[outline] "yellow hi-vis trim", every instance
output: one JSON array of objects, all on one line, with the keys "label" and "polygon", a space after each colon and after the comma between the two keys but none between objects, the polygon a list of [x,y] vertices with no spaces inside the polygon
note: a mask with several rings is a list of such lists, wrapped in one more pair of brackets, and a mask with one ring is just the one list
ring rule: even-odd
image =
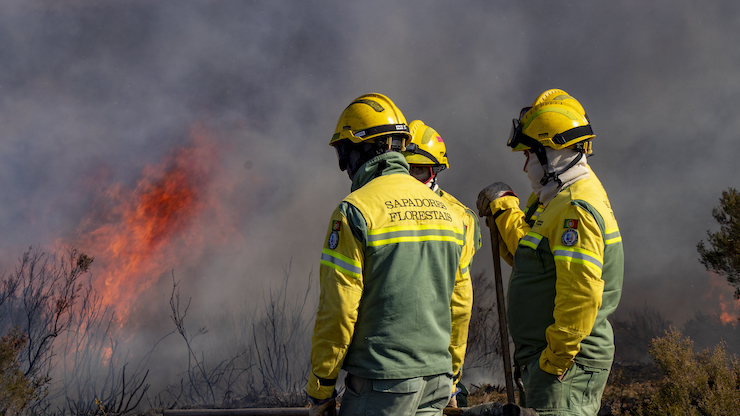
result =
[{"label": "yellow hi-vis trim", "polygon": [[542,235],[531,231],[521,238],[519,244],[536,250],[541,241],[543,237]]},{"label": "yellow hi-vis trim", "polygon": [[320,264],[327,266],[347,275],[353,277],[360,279],[362,275],[361,263],[332,250],[325,248],[323,248]]},{"label": "yellow hi-vis trim", "polygon": [[368,231],[367,246],[378,246],[402,242],[442,241],[446,241],[453,242],[460,246],[464,245],[463,235],[463,230],[448,226],[442,225],[422,225],[418,226],[403,226],[389,227]]},{"label": "yellow hi-vis trim", "polygon": [[563,246],[555,246],[553,251],[554,259],[562,261],[586,265],[601,271],[603,266],[602,259],[598,254],[583,249]]},{"label": "yellow hi-vis trim", "polygon": [[470,268],[470,264],[469,264],[464,267],[461,268],[461,276],[466,277],[464,276],[469,276]]},{"label": "yellow hi-vis trim", "polygon": [[605,244],[607,245],[617,243],[622,241],[621,233],[620,232],[618,228],[613,228],[615,229],[609,229],[605,231]]},{"label": "yellow hi-vis trim", "polygon": [[544,210],[544,208],[540,206],[541,207],[538,207],[531,217],[531,219],[535,220],[539,219],[539,217]]}]

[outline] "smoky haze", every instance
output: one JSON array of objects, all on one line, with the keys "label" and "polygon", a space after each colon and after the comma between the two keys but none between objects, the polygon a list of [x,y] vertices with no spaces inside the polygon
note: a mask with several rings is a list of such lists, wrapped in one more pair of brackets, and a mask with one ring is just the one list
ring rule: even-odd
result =
[{"label": "smoky haze", "polygon": [[[30,244],[52,249],[78,241],[90,218],[100,218],[100,195],[112,186],[134,189],[145,167],[157,164],[175,148],[191,146],[193,126],[203,126],[218,149],[218,164],[210,180],[211,188],[224,208],[221,216],[197,218],[200,229],[230,229],[217,239],[206,233],[202,242],[164,266],[151,278],[157,281],[135,307],[146,331],[161,333],[169,324],[159,304],[166,308],[171,284],[170,270],[183,280],[182,290],[200,313],[252,307],[271,282],[280,280],[288,263],[299,287],[317,267],[330,213],[351,187],[345,173],[339,171],[333,150],[327,145],[342,109],[362,93],[381,92],[393,99],[409,120],[420,119],[436,129],[446,141],[451,168],[440,175],[441,186],[471,208],[480,189],[495,181],[506,181],[521,197],[530,193],[522,158],[504,146],[512,118],[546,88],[563,88],[583,103],[597,135],[590,164],[607,189],[624,238],[626,266],[622,309],[653,305],[678,323],[697,312],[719,313],[718,293],[731,293],[728,286],[712,291],[695,247],[716,226],[710,212],[724,189],[738,185],[735,156],[740,152],[738,108],[740,53],[740,2],[699,3],[683,0],[644,2],[546,2],[507,4],[500,2],[383,1],[349,3],[344,1],[266,2],[226,1],[9,1],[0,6],[0,182],[1,260],[6,271]],[[483,248],[474,259],[473,272],[492,269],[485,226]]]}]

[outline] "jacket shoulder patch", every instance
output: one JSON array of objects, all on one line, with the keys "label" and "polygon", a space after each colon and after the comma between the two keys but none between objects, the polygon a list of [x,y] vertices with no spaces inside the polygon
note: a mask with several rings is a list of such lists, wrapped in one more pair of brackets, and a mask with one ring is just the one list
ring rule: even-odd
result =
[{"label": "jacket shoulder patch", "polygon": [[566,219],[564,222],[564,228],[574,228],[574,229],[578,227],[579,220],[577,219]]},{"label": "jacket shoulder patch", "polygon": [[577,230],[573,228],[570,228],[563,232],[561,239],[562,243],[566,246],[572,246],[576,244],[579,238],[579,236]]},{"label": "jacket shoulder patch", "polygon": [[333,250],[334,249],[338,246],[339,240],[339,235],[338,231],[334,230],[330,234],[328,241],[328,247]]}]

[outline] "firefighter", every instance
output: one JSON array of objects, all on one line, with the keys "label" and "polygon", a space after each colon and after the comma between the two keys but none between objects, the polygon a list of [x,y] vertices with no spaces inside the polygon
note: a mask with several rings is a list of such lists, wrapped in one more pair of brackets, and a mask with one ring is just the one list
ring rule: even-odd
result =
[{"label": "firefighter", "polygon": [[455,289],[453,293],[453,308],[459,309],[459,313],[453,314],[460,319],[465,319],[453,326],[452,339],[450,346],[450,352],[452,356],[453,386],[453,396],[448,404],[453,407],[462,406],[467,406],[467,390],[463,384],[458,384],[462,375],[462,369],[466,350],[470,313],[472,307],[473,295],[470,271],[473,256],[481,244],[479,221],[475,213],[450,194],[442,190],[437,183],[437,175],[449,166],[445,144],[438,132],[420,120],[415,120],[409,123],[409,127],[412,137],[411,142],[403,153],[410,167],[410,174],[430,188],[446,201],[449,207],[457,212],[463,219],[465,234],[465,244],[462,254],[460,266],[457,271]]},{"label": "firefighter", "polygon": [[389,98],[380,94],[366,94],[352,101],[342,113],[330,143],[336,150],[341,170],[346,170],[352,182],[351,193],[340,203],[331,216],[320,262],[320,297],[312,341],[311,368],[306,390],[312,403],[310,414],[317,415],[335,408],[336,382],[340,368],[347,371],[340,415],[376,414],[381,415],[440,415],[450,398],[453,381],[450,348],[452,327],[468,321],[469,317],[456,315],[469,313],[453,306],[455,278],[464,244],[464,226],[462,218],[438,195],[408,174],[408,165],[402,154],[411,137],[403,114]]},{"label": "firefighter", "polygon": [[522,151],[526,159],[524,170],[531,182],[533,192],[524,211],[520,210],[518,197],[506,183],[497,182],[480,191],[477,203],[479,214],[492,219],[502,238],[501,254],[513,267],[508,290],[508,320],[515,347],[515,363],[525,386],[527,407],[535,408],[540,415],[596,415],[611,366],[614,352],[613,332],[607,317],[615,311],[621,295],[623,276],[623,248],[619,228],[604,188],[588,163],[594,135],[588,118],[581,104],[563,90],[552,89],[544,92],[514,120],[508,144],[515,151]]}]

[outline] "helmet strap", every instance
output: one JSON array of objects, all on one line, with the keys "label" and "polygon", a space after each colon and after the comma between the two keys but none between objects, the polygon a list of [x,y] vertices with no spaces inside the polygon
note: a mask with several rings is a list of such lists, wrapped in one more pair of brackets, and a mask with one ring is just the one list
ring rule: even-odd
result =
[{"label": "helmet strap", "polygon": [[564,145],[570,141],[587,135],[593,135],[593,131],[591,125],[587,123],[587,125],[575,127],[560,133],[556,134],[552,139],[553,143],[560,145]]},{"label": "helmet strap", "polygon": [[576,149],[577,155],[570,163],[559,172],[550,169],[550,164],[547,158],[546,150],[545,146],[540,145],[530,149],[534,152],[543,168],[544,174],[539,183],[544,186],[550,181],[554,181],[558,183],[558,186],[562,186],[562,182],[559,178],[559,175],[567,171],[578,163],[584,155],[584,152]]},{"label": "helmet strap", "polygon": [[538,143],[536,145],[532,144],[530,148],[531,150],[536,156],[545,173],[541,179],[540,184],[544,186],[546,184],[552,179],[557,180],[557,175],[553,172],[549,172],[549,165],[546,153],[546,148]]},{"label": "helmet strap", "polygon": [[429,167],[430,173],[430,177],[423,183],[426,184],[429,188],[433,188],[436,183],[436,176],[433,171],[431,166]]},{"label": "helmet strap", "polygon": [[430,153],[420,148],[417,144],[411,143],[406,146],[406,151],[423,156],[430,160],[432,163],[436,164],[440,164],[439,160]]},{"label": "helmet strap", "polygon": [[438,166],[429,166],[430,172],[430,178],[425,181],[424,184],[428,186],[431,190],[435,191],[438,189],[437,182],[437,176],[439,172],[445,168],[445,166],[441,165],[442,169],[438,169]]}]

